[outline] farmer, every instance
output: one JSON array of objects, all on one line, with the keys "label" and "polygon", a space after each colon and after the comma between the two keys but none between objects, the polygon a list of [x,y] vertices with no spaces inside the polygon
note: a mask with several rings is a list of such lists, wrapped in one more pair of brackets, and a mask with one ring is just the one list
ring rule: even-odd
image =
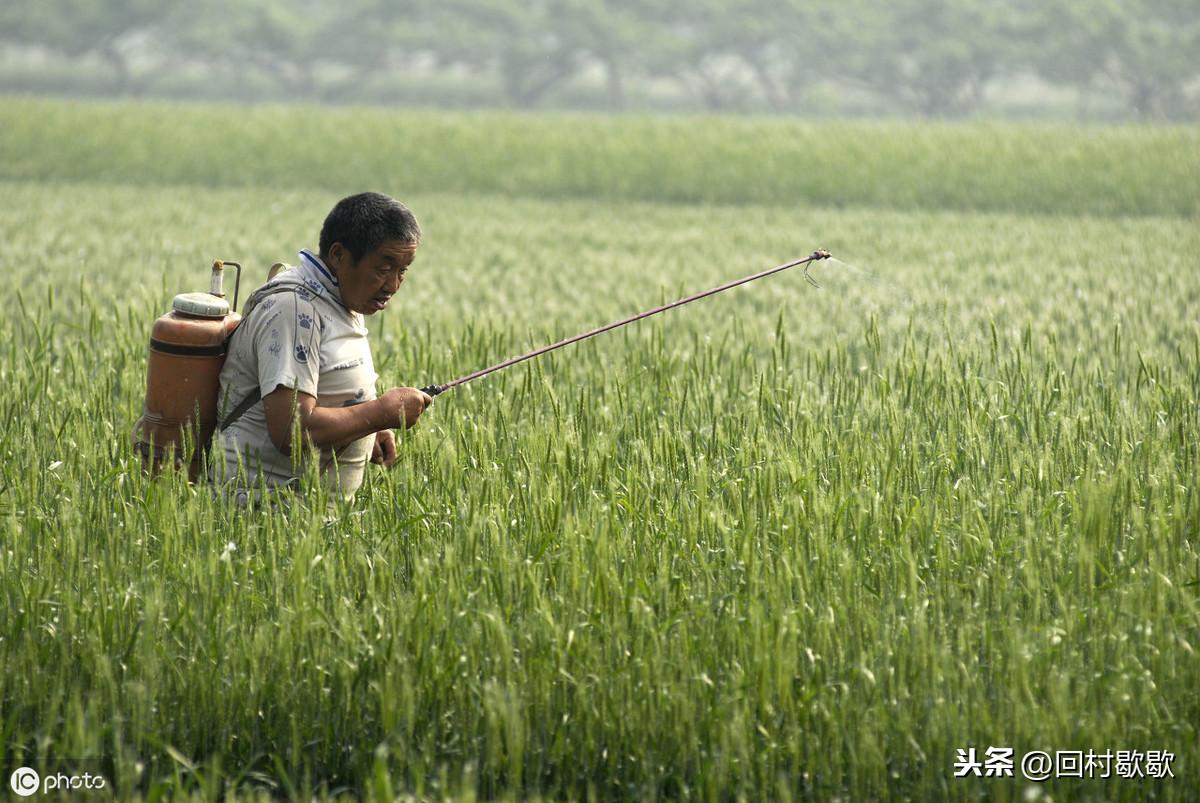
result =
[{"label": "farmer", "polygon": [[377,397],[375,372],[364,317],[382,311],[403,282],[413,260],[422,233],[413,214],[397,200],[378,193],[362,193],[341,199],[326,217],[320,235],[318,255],[302,249],[297,266],[279,273],[247,300],[244,319],[233,336],[220,379],[220,404],[213,470],[218,480],[235,481],[236,496],[241,502],[262,481],[271,488],[291,485],[303,472],[306,459],[318,457],[321,477],[348,500],[362,483],[367,460],[390,468],[397,459],[394,428],[411,427],[431,402],[431,396],[413,387],[393,388]]}]

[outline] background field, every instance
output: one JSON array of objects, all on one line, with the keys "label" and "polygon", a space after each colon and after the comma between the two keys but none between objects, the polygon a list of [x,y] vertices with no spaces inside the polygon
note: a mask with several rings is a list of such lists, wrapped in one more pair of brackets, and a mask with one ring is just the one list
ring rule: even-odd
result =
[{"label": "background field", "polygon": [[[28,755],[105,759],[124,793],[154,797],[225,792],[439,797],[952,798],[1193,798],[1200,785],[1200,553],[1200,263],[1196,128],[791,123],[711,118],[627,119],[59,103],[8,99],[0,112],[0,263],[12,289],[0,327],[0,765]],[[314,242],[323,216],[342,193],[370,187],[397,195],[416,210],[427,235],[402,301],[371,324],[383,385],[441,382],[532,346],[825,247],[841,259],[816,269],[820,290],[786,273],[446,394],[402,441],[401,465],[372,475],[354,506],[329,509],[318,488],[290,510],[241,512],[174,477],[147,481],[129,452],[128,431],[141,408],[148,327],[177,291],[203,288],[212,258],[241,259],[252,277]],[[1050,782],[952,778],[956,748],[1171,750],[1174,780]]]}]

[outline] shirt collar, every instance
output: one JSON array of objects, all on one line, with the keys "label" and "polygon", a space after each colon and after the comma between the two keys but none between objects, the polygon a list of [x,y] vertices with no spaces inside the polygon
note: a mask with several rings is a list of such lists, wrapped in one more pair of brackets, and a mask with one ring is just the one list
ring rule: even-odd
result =
[{"label": "shirt collar", "polygon": [[306,249],[302,249],[299,253],[299,263],[298,267],[305,282],[315,292],[319,292],[313,282],[319,285],[326,294],[341,303],[339,284],[337,278],[319,256]]}]

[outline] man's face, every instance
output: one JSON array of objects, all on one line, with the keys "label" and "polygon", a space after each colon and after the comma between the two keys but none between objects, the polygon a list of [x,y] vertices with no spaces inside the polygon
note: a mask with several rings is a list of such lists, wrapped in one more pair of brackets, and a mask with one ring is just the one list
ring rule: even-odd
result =
[{"label": "man's face", "polygon": [[325,261],[337,276],[342,302],[350,309],[368,316],[384,309],[388,301],[397,291],[404,280],[408,269],[415,257],[416,245],[398,240],[389,240],[355,262],[350,252],[339,243],[332,244]]}]

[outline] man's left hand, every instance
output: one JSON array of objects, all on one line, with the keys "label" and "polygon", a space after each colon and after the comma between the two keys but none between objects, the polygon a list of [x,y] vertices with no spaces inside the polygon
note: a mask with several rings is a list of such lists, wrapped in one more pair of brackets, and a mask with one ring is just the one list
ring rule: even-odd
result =
[{"label": "man's left hand", "polygon": [[387,468],[391,468],[395,462],[397,457],[394,432],[388,428],[376,433],[371,459],[371,463],[380,464]]}]

